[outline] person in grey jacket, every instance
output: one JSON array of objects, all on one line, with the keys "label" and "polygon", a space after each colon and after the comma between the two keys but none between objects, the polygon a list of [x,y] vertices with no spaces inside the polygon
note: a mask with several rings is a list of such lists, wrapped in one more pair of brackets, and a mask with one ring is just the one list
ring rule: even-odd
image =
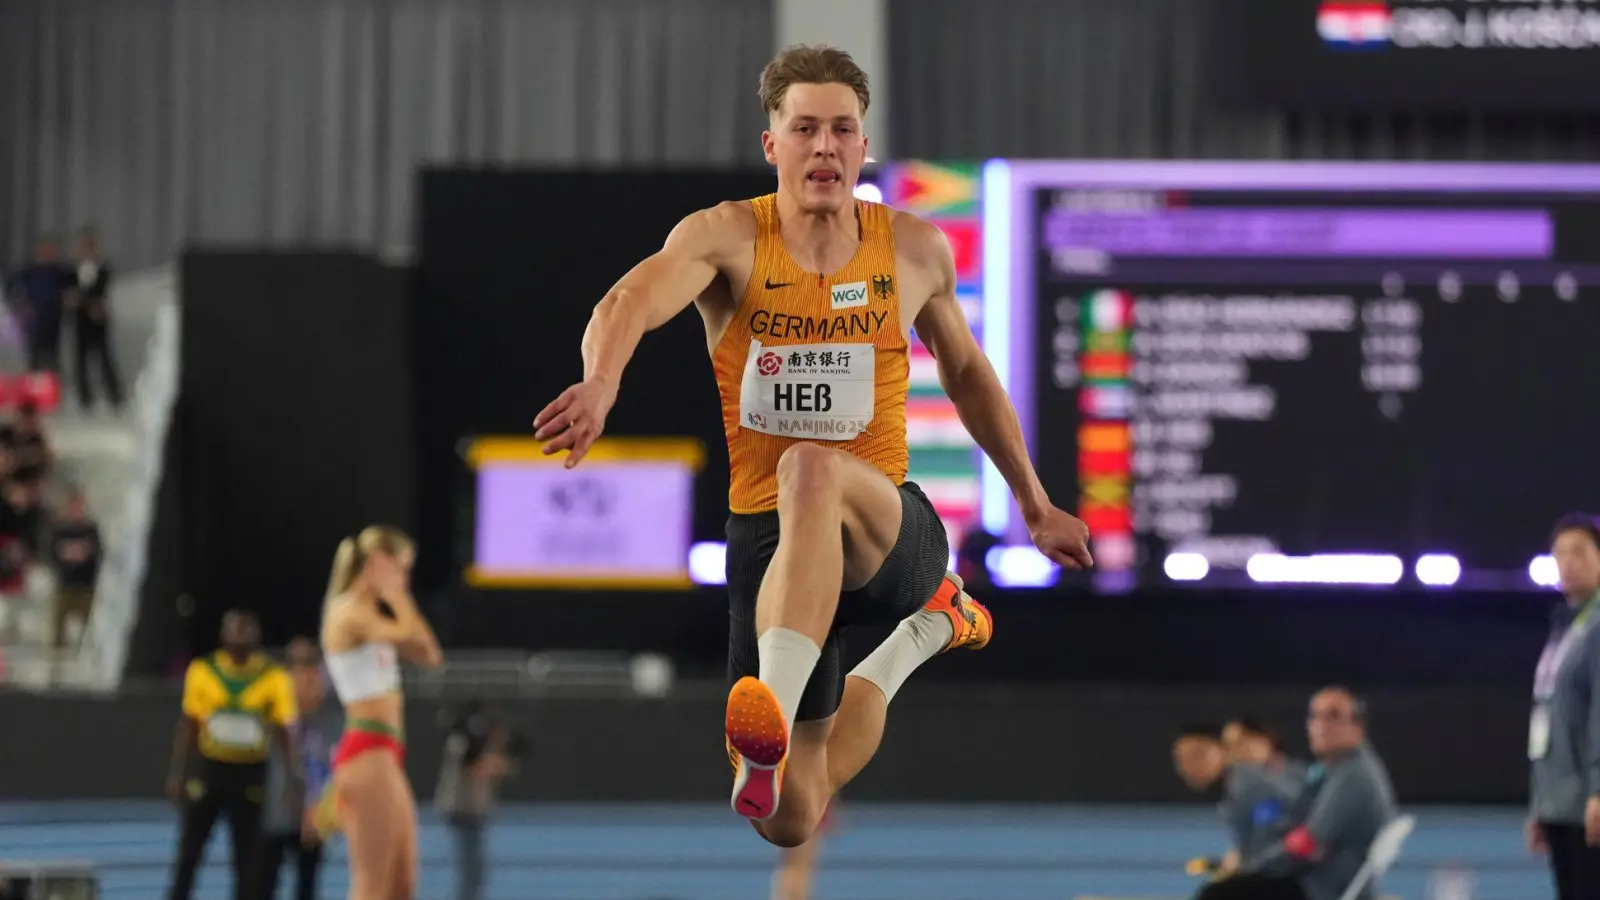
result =
[{"label": "person in grey jacket", "polygon": [[[1312,696],[1307,727],[1309,743],[1316,762],[1307,770],[1305,787],[1279,821],[1270,825],[1277,839],[1245,859],[1240,876],[1209,885],[1199,896],[1203,900],[1339,900],[1361,870],[1376,836],[1396,815],[1394,795],[1386,767],[1366,739],[1366,705],[1345,687],[1328,687]],[[1362,900],[1372,900],[1377,896],[1376,885],[1368,882],[1357,896]]]},{"label": "person in grey jacket", "polygon": [[[1304,767],[1283,757],[1267,735],[1262,743],[1239,738],[1219,740],[1216,730],[1202,726],[1186,726],[1172,747],[1175,772],[1194,791],[1217,795],[1219,814],[1229,832],[1233,847],[1223,858],[1191,860],[1188,869],[1193,874],[1205,874],[1217,879],[1229,878],[1239,870],[1241,861],[1275,840],[1271,825],[1281,817],[1289,803],[1302,792],[1305,776]],[[1241,727],[1237,719],[1222,730],[1224,735]]]},{"label": "person in grey jacket", "polygon": [[315,809],[330,779],[332,752],[344,727],[343,710],[327,699],[326,680],[318,645],[306,637],[297,637],[287,647],[287,661],[300,715],[289,736],[296,744],[304,789],[300,803],[291,803],[284,790],[290,778],[281,752],[272,754],[264,800],[262,879],[261,900],[275,900],[280,872],[286,858],[292,856],[296,860],[295,900],[316,900],[319,874],[324,847],[306,812]]},{"label": "person in grey jacket", "polygon": [[1600,791],[1600,628],[1595,627],[1600,598],[1600,522],[1588,515],[1572,514],[1559,520],[1552,532],[1552,548],[1565,601],[1553,610],[1550,636],[1536,668],[1528,747],[1531,770],[1530,813],[1526,836],[1531,851],[1548,853],[1559,900],[1600,899]]},{"label": "person in grey jacket", "polygon": [[443,761],[435,792],[435,806],[455,836],[457,877],[456,900],[482,900],[488,866],[485,851],[485,832],[501,781],[514,772],[513,734],[497,711],[485,703],[471,703],[463,710],[447,717],[448,728]]}]

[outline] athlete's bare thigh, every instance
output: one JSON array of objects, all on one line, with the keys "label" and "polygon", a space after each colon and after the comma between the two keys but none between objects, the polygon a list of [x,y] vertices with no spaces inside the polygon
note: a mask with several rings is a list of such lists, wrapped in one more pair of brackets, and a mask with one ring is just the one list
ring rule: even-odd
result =
[{"label": "athlete's bare thigh", "polygon": [[838,499],[844,555],[843,590],[854,590],[864,586],[876,574],[898,540],[901,522],[901,496],[895,484],[882,471],[848,452],[810,443],[792,445],[781,457],[777,466],[780,521],[823,499]]},{"label": "athlete's bare thigh", "polygon": [[341,801],[341,828],[348,842],[351,873],[350,900],[396,900],[407,881],[397,870],[396,863],[401,860],[399,847],[408,837],[408,818],[414,828],[415,809],[408,803],[403,774],[394,760],[381,752],[368,752],[345,762],[336,772],[333,788]]}]

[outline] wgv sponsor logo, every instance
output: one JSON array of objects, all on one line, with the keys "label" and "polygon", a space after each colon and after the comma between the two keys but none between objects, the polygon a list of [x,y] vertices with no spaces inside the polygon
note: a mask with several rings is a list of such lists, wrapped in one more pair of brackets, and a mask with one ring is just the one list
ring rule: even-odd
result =
[{"label": "wgv sponsor logo", "polygon": [[862,281],[845,284],[834,285],[831,290],[831,304],[833,309],[837,310],[865,306],[868,302],[867,283]]}]

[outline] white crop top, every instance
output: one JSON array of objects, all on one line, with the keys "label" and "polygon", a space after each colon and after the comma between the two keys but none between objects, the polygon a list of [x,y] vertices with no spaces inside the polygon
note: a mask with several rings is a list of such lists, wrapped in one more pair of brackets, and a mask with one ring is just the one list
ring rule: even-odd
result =
[{"label": "white crop top", "polygon": [[325,661],[336,695],[342,703],[346,704],[398,692],[401,684],[396,650],[391,643],[367,643],[346,651],[328,654]]}]

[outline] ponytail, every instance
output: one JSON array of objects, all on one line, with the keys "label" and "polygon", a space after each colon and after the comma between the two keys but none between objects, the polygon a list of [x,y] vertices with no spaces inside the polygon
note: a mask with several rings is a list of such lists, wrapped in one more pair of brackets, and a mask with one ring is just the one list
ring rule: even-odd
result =
[{"label": "ponytail", "polygon": [[325,608],[337,597],[348,590],[356,575],[357,541],[353,538],[347,537],[342,539],[336,551],[325,599]]}]

